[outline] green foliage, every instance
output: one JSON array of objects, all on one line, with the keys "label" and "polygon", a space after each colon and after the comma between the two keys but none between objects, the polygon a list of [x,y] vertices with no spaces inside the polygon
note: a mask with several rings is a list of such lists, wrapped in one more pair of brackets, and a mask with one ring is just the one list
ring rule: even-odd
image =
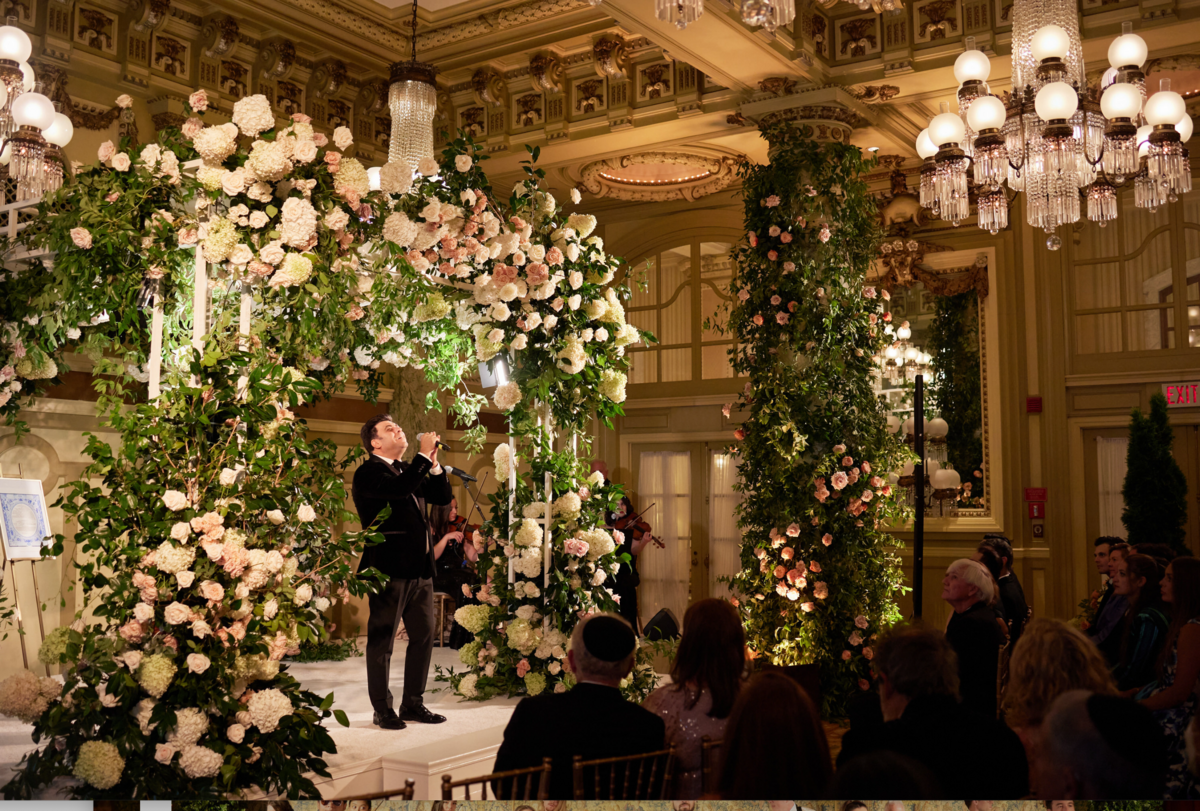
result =
[{"label": "green foliage", "polygon": [[1127,472],[1122,493],[1125,503],[1122,518],[1129,544],[1150,543],[1166,543],[1179,555],[1191,554],[1186,542],[1187,502],[1187,480],[1172,453],[1173,433],[1170,423],[1166,398],[1160,392],[1151,396],[1151,408],[1148,417],[1137,408],[1132,412],[1127,455]]},{"label": "green foliage", "polygon": [[905,516],[884,478],[907,458],[903,446],[887,431],[885,408],[874,392],[872,356],[884,346],[881,300],[863,281],[879,240],[875,208],[860,177],[871,166],[853,146],[815,142],[768,132],[773,145],[770,166],[742,165],[747,237],[732,250],[737,272],[730,289],[736,296],[726,326],[736,339],[732,365],[750,380],[739,400],[747,416],[738,433],[743,570],[733,578],[752,651],[776,664],[820,664],[825,716],[839,716],[851,694],[868,688],[870,639],[900,618],[894,597],[903,590],[895,540],[878,528]]},{"label": "green foliage", "polygon": [[12,625],[13,619],[16,614],[16,606],[11,600],[5,587],[3,579],[0,579],[0,633],[0,641],[6,640],[8,636],[8,630]]},{"label": "green foliage", "polygon": [[300,662],[344,661],[352,657],[361,657],[365,654],[357,648],[356,639],[346,639],[321,641],[311,640],[302,643],[298,654],[288,657],[289,661]]},{"label": "green foliage", "polygon": [[932,367],[936,371],[929,392],[931,411],[947,422],[949,429],[947,437],[947,459],[960,474],[964,485],[971,485],[970,493],[964,492],[962,499],[964,506],[982,506],[983,485],[982,386],[979,340],[978,299],[974,290],[952,296],[938,296],[928,338],[928,350],[933,357]]}]

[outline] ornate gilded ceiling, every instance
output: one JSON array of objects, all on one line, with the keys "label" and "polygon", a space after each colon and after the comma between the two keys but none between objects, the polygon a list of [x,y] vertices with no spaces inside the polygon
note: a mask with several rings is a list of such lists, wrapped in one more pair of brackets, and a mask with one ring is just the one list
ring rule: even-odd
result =
[{"label": "ornate gilded ceiling", "polygon": [[[586,0],[433,0],[418,11],[416,40],[419,56],[439,67],[441,126],[469,130],[493,156],[492,173],[516,172],[526,143],[542,145],[542,160],[562,183],[582,182],[585,168],[638,154],[667,153],[767,157],[756,126],[778,120],[792,121],[815,136],[879,147],[882,153],[913,157],[912,141],[941,100],[953,100],[955,84],[950,67],[968,35],[993,54],[992,90],[1005,89],[1012,0],[881,0],[864,10],[848,2],[800,3],[795,25],[772,36],[747,27],[730,0],[708,0],[704,16],[683,32],[656,20],[652,0],[605,0],[595,7]],[[144,97],[159,123],[173,120],[186,93],[198,86],[209,88],[223,110],[247,93],[266,93],[281,116],[303,110],[321,127],[352,126],[366,159],[382,162],[390,125],[384,100],[387,64],[408,54],[412,39],[411,6],[398,0],[261,0],[252,4],[234,0],[32,0],[9,4],[34,39],[36,60],[65,70],[69,91],[80,110],[105,111],[118,91]],[[1080,0],[1087,61],[1101,69],[1108,40],[1125,20],[1133,20],[1162,67],[1200,64],[1200,0]]]}]

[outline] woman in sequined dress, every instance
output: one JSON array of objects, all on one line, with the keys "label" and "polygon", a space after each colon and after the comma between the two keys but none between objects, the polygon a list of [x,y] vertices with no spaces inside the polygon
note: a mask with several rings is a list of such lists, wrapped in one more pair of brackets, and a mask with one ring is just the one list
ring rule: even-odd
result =
[{"label": "woman in sequined dress", "polygon": [[694,603],[685,613],[681,642],[671,669],[671,684],[658,688],[643,703],[643,707],[662,716],[666,725],[666,744],[675,746],[678,759],[677,784],[670,796],[680,799],[699,799],[702,792],[701,739],[706,736],[717,741],[723,738],[728,717],[743,682],[746,654],[744,631],[736,609],[725,600],[710,598]]}]

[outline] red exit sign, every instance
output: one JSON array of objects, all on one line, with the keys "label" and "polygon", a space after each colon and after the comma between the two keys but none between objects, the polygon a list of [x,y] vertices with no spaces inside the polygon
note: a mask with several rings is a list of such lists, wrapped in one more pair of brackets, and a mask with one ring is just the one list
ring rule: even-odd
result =
[{"label": "red exit sign", "polygon": [[1168,383],[1162,384],[1162,390],[1169,407],[1195,407],[1200,406],[1200,381],[1186,381],[1188,382]]}]

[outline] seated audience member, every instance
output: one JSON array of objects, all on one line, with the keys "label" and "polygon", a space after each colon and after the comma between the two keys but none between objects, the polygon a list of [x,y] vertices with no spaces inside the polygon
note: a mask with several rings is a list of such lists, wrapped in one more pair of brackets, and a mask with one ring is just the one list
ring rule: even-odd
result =
[{"label": "seated audience member", "polygon": [[[873,667],[878,677],[884,724],[874,728],[850,729],[843,738],[837,765],[842,768],[866,753],[887,750],[914,759],[926,766],[936,777],[943,797],[982,796],[994,799],[1017,799],[1028,794],[1028,769],[1022,744],[1016,734],[990,715],[983,714],[958,702],[959,668],[955,651],[942,633],[920,626],[900,625],[888,632],[874,647]],[[946,745],[958,736],[970,738],[970,745]],[[979,768],[981,753],[986,753],[988,769]]]},{"label": "seated audience member", "polygon": [[1178,555],[1168,544],[1158,543],[1139,543],[1131,549],[1134,553],[1150,556],[1163,563],[1164,567]]},{"label": "seated audience member", "polygon": [[1020,642],[1013,648],[1009,666],[1009,681],[1004,703],[1006,723],[1017,733],[1024,745],[1030,769],[1030,785],[1035,794],[1039,783],[1038,767],[1041,762],[1041,724],[1052,703],[1059,695],[1072,690],[1083,689],[1095,693],[1115,695],[1116,691],[1107,663],[1086,635],[1062,621],[1038,618],[1027,626]]},{"label": "seated audience member", "polygon": [[938,780],[931,770],[919,761],[894,751],[876,750],[859,755],[844,763],[840,761],[826,792],[826,797],[835,799],[852,792],[868,799],[880,799],[900,795],[915,800],[928,800],[939,799],[943,796]]},{"label": "seated audience member", "polygon": [[567,661],[578,682],[571,690],[561,694],[546,693],[523,699],[517,706],[505,730],[494,766],[496,772],[540,765],[545,755],[553,758],[549,795],[554,799],[569,798],[573,796],[573,757],[578,754],[586,760],[640,754],[664,749],[664,722],[656,715],[623,699],[618,684],[632,671],[637,643],[630,624],[616,614],[591,615],[578,623],[571,638]]},{"label": "seated audience member", "polygon": [[1187,765],[1185,731],[1197,712],[1197,681],[1200,676],[1200,559],[1192,557],[1175,557],[1167,567],[1161,586],[1162,601],[1170,607],[1171,619],[1163,649],[1156,666],[1156,681],[1143,688],[1136,697],[1147,708],[1153,711],[1167,739],[1168,751],[1167,799],[1184,800],[1200,800],[1200,787]]},{"label": "seated audience member", "polygon": [[1029,608],[1021,584],[1012,568],[1015,560],[1013,548],[1011,542],[1004,535],[988,534],[977,548],[991,548],[1001,560],[1001,572],[996,578],[998,583],[1000,599],[1004,607],[1005,616],[1009,624],[1009,635],[1011,643],[1015,645],[1021,635],[1029,613]]},{"label": "seated audience member", "polygon": [[867,811],[868,807],[865,803],[859,800],[847,800],[842,805],[840,811]]},{"label": "seated audience member", "polygon": [[1043,755],[1038,793],[1044,799],[1143,799],[1160,797],[1163,792],[1167,758],[1165,739],[1151,712],[1135,702],[1120,697],[1094,694],[1084,690],[1074,690],[1061,695],[1053,704],[1044,722]]},{"label": "seated audience member", "polygon": [[718,785],[719,798],[726,800],[749,800],[788,797],[799,798],[823,796],[832,771],[829,746],[817,711],[808,695],[791,679],[779,670],[769,670],[754,677],[741,690],[729,719],[722,749],[722,767]]},{"label": "seated audience member", "polygon": [[703,791],[701,745],[704,735],[716,740],[723,739],[728,718],[742,683],[746,660],[745,636],[738,610],[725,600],[710,598],[695,603],[685,612],[681,641],[671,669],[671,684],[658,688],[642,703],[642,707],[662,717],[666,725],[666,744],[676,746],[676,766],[677,782],[669,795],[681,799],[699,799]]},{"label": "seated audience member", "polygon": [[1128,544],[1118,542],[1110,545],[1108,557],[1108,581],[1105,594],[1101,599],[1093,626],[1089,628],[1089,633],[1111,667],[1115,666],[1120,657],[1121,635],[1129,603],[1126,597],[1115,592],[1115,573],[1130,551]]},{"label": "seated audience member", "polygon": [[1193,719],[1185,734],[1185,743],[1186,757],[1189,769],[1193,775],[1200,776],[1200,741],[1200,712]]},{"label": "seated audience member", "polygon": [[1045,800],[1044,804],[1046,811],[1075,811],[1075,804],[1073,800]]},{"label": "seated audience member", "polygon": [[995,621],[995,614],[987,607],[992,597],[992,579],[981,563],[961,558],[950,565],[944,578],[942,598],[948,602],[954,610],[946,629],[946,638],[957,653],[959,673],[959,692],[963,704],[986,715],[996,718],[996,683],[1001,635]]},{"label": "seated audience member", "polygon": [[999,587],[998,578],[1002,572],[1002,565],[1000,557],[991,547],[980,547],[972,556],[971,560],[982,564],[991,577],[993,598],[989,601],[989,608],[993,611],[1002,640],[1007,640],[1010,634],[1009,623],[1005,607],[999,596]]},{"label": "seated audience member", "polygon": [[1154,679],[1154,667],[1165,642],[1168,622],[1160,600],[1161,571],[1156,560],[1146,555],[1131,554],[1122,561],[1115,574],[1115,593],[1126,597],[1129,603],[1121,635],[1120,656],[1112,672],[1119,691],[1130,691],[1139,689]]}]

